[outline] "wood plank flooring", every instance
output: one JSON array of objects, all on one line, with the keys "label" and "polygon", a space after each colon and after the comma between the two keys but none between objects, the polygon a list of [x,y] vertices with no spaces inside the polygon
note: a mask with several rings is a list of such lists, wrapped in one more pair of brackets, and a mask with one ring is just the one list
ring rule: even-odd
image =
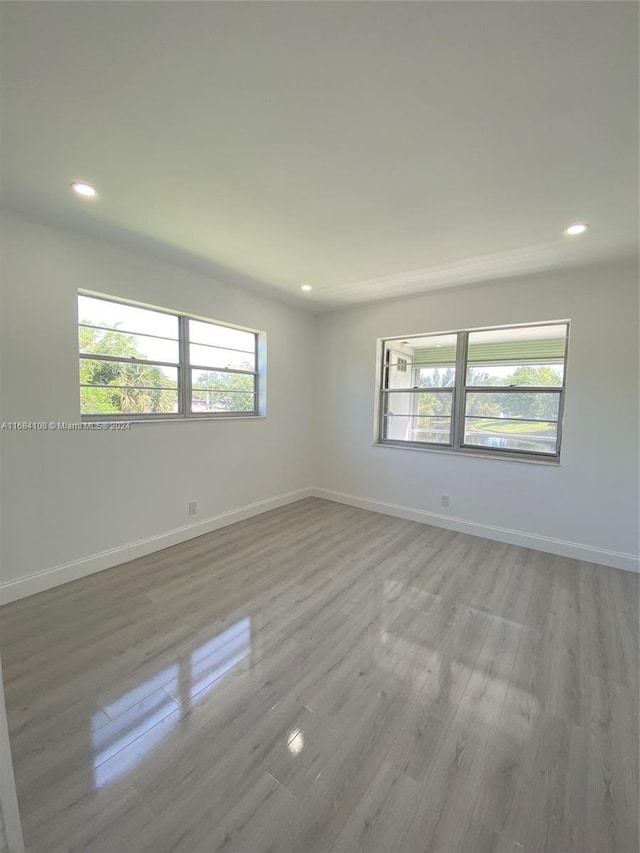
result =
[{"label": "wood plank flooring", "polygon": [[8,715],[25,839],[29,853],[179,853],[490,853],[638,853],[638,576],[430,527],[316,499],[308,499],[0,609],[0,626]]}]

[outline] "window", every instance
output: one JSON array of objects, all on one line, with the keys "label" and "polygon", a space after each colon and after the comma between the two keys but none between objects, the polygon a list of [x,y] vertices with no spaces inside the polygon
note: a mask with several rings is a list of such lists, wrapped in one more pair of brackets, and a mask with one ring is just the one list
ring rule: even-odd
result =
[{"label": "window", "polygon": [[258,415],[258,333],[163,311],[150,309],[91,295],[78,294],[78,313],[81,414],[88,419],[120,418],[124,419],[179,418],[205,416]]},{"label": "window", "polygon": [[379,410],[379,443],[507,456],[512,458],[531,457],[559,459],[568,331],[568,322],[426,335],[383,340]]}]

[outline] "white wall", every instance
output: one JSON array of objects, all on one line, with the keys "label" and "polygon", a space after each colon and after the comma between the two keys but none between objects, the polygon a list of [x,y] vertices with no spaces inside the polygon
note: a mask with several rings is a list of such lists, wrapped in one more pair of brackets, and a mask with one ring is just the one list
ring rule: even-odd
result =
[{"label": "white wall", "polygon": [[[263,330],[268,334],[267,418],[134,425],[129,432],[0,432],[3,453],[2,502],[2,580],[6,599],[44,588],[174,542],[170,537],[129,550],[126,546],[239,508],[284,495],[295,498],[310,485],[311,377],[315,317],[282,303],[229,286],[201,275],[70,231],[65,231],[11,216],[3,221],[1,349],[2,421],[80,421],[75,296],[79,287]],[[60,566],[67,568],[27,583],[11,583]],[[199,516],[188,517],[188,501],[198,500]],[[112,549],[117,551],[88,562],[84,559]]]},{"label": "white wall", "polygon": [[[473,533],[637,571],[638,537],[638,269],[633,262],[613,264],[527,277],[517,280],[375,303],[318,317],[315,484],[324,496],[424,520]],[[563,319],[572,319],[561,466],[554,466],[373,446],[376,346],[377,338],[496,325]],[[441,508],[440,494],[450,494],[450,508]]]}]

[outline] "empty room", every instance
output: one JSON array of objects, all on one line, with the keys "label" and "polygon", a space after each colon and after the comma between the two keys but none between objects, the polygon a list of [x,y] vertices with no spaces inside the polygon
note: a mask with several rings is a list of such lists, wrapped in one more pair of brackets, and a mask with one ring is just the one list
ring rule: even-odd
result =
[{"label": "empty room", "polygon": [[144,2],[1,0],[0,599],[0,852],[37,853],[639,853],[639,428],[638,3],[613,0],[461,0]]}]

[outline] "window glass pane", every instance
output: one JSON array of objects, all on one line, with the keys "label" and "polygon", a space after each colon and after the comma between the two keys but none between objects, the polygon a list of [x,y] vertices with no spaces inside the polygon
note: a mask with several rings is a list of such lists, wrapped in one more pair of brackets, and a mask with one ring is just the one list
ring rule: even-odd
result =
[{"label": "window glass pane", "polygon": [[464,443],[473,446],[540,453],[555,453],[557,445],[557,425],[560,395],[556,393],[532,392],[490,393],[468,392],[466,398],[466,410]]},{"label": "window glass pane", "polygon": [[387,353],[387,359],[385,371],[385,387],[390,389],[399,388],[411,388],[417,385],[418,380],[414,377],[414,368],[412,356],[408,353],[404,353],[400,354],[390,349]]},{"label": "window glass pane", "polygon": [[101,299],[78,294],[78,322],[109,329],[121,330],[126,332],[145,333],[178,340],[179,334],[179,324],[178,317],[174,315]]},{"label": "window glass pane", "polygon": [[403,340],[388,341],[385,345],[385,364],[384,387],[391,389],[427,387],[452,387],[454,383],[457,339],[457,335],[433,335]]},{"label": "window glass pane", "polygon": [[210,346],[240,350],[249,353],[255,353],[256,343],[256,334],[205,322],[189,320],[189,339],[191,343],[206,344]]},{"label": "window glass pane", "polygon": [[231,350],[217,348],[203,345],[190,344],[190,364],[206,367],[235,369],[255,371],[255,358],[253,354]]},{"label": "window glass pane", "polygon": [[255,386],[255,375],[250,375],[198,370],[192,370],[192,393],[191,408],[194,413],[203,412],[234,412],[246,412],[255,411],[256,407]]},{"label": "window glass pane", "polygon": [[553,421],[558,419],[560,393],[550,392],[515,392],[501,393],[467,392],[466,399],[466,415],[471,416],[492,418],[523,419],[545,421]]},{"label": "window glass pane", "polygon": [[452,397],[452,391],[398,393],[390,392],[384,396],[384,416],[385,438],[393,440],[420,441],[450,444]]},{"label": "window glass pane", "polygon": [[466,417],[465,422],[465,432],[464,441],[465,445],[488,448],[539,453],[555,454],[557,449],[557,422],[551,421],[538,421],[534,422],[519,420],[511,420],[503,418],[494,419],[475,417]]},{"label": "window glass pane", "polygon": [[567,328],[566,324],[489,330],[469,333],[468,344],[468,362],[475,365],[504,364],[520,365],[525,364],[562,363],[564,359]]},{"label": "window glass pane", "polygon": [[178,384],[178,368],[107,360],[80,358],[80,385],[142,387],[176,389]]},{"label": "window glass pane", "polygon": [[95,387],[80,387],[81,401],[81,411],[83,415],[172,414],[179,412],[177,391],[162,389],[142,389],[134,387],[119,388],[93,386]]},{"label": "window glass pane", "polygon": [[251,375],[220,372],[199,370],[192,370],[192,387],[194,391],[200,389],[219,391],[249,392],[253,393],[255,389],[255,376]]},{"label": "window glass pane", "polygon": [[453,387],[455,383],[455,366],[443,367],[417,367],[415,375],[415,386],[422,388],[438,388]]},{"label": "window glass pane", "polygon": [[415,365],[419,367],[455,367],[457,344],[457,335],[438,335],[413,340],[410,345],[414,353]]},{"label": "window glass pane", "polygon": [[192,393],[191,409],[194,413],[229,412],[250,412],[255,411],[255,395],[252,393],[221,391],[198,390],[194,389]]},{"label": "window glass pane", "polygon": [[451,418],[442,416],[429,417],[411,416],[384,416],[383,421],[384,438],[389,440],[419,442],[449,445],[451,441]]},{"label": "window glass pane", "polygon": [[529,387],[536,386],[561,387],[563,382],[564,364],[531,364],[509,365],[490,364],[484,365],[469,365],[467,373],[467,386],[494,386]]},{"label": "window glass pane", "polygon": [[125,333],[111,330],[104,330],[79,326],[79,342],[80,352],[125,357],[132,357],[157,361],[179,363],[179,345],[178,341]]}]

